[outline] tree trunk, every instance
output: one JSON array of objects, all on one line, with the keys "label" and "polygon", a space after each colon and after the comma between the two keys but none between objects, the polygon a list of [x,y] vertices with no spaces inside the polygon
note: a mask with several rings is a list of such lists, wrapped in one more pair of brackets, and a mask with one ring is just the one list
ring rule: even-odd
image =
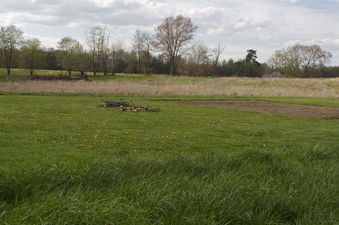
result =
[{"label": "tree trunk", "polygon": [[33,69],[30,69],[30,75],[32,78],[33,74]]},{"label": "tree trunk", "polygon": [[72,71],[70,70],[68,71],[69,79],[71,78],[71,75]]},{"label": "tree trunk", "polygon": [[95,61],[93,61],[93,76],[96,76],[96,68]]},{"label": "tree trunk", "polygon": [[150,47],[148,43],[147,48],[147,60],[146,73],[149,74],[151,73],[151,62],[150,51]]},{"label": "tree trunk", "polygon": [[7,50],[5,49],[4,48],[5,58],[6,67],[7,71],[7,75],[11,75],[10,64],[9,56]]},{"label": "tree trunk", "polygon": [[173,73],[174,69],[172,63],[170,66],[170,71],[169,75],[173,75]]},{"label": "tree trunk", "polygon": [[170,64],[170,75],[176,75],[176,65],[174,61],[173,60]]},{"label": "tree trunk", "polygon": [[6,68],[7,66],[7,75],[11,75],[11,70],[10,66],[7,65]]},{"label": "tree trunk", "polygon": [[95,49],[92,54],[92,60],[91,58],[92,61],[93,75],[96,76],[96,69],[95,56],[95,52],[94,54]]},{"label": "tree trunk", "polygon": [[140,52],[138,52],[138,66],[139,74],[142,74],[142,69],[141,56]]},{"label": "tree trunk", "polygon": [[8,62],[7,69],[8,75],[11,75],[11,70],[12,58],[12,54],[13,50],[11,47],[9,54]]},{"label": "tree trunk", "polygon": [[80,71],[82,79],[84,80],[88,80],[88,78],[86,74],[85,75],[85,71]]},{"label": "tree trunk", "polygon": [[108,75],[107,74],[107,64],[104,64],[104,76]]},{"label": "tree trunk", "polygon": [[139,70],[139,74],[142,74],[142,67],[140,59],[138,63]]}]

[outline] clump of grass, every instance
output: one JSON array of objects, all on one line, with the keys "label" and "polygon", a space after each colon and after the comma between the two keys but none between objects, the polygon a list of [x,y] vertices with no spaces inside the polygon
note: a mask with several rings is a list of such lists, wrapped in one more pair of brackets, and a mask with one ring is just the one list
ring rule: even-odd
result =
[{"label": "clump of grass", "polygon": [[[72,168],[64,164],[53,165],[43,164],[16,172],[8,176],[2,176],[0,187],[0,198],[3,204],[2,209],[3,213],[2,218],[4,222],[20,220],[24,223],[34,224],[42,220],[44,223],[61,224],[70,223],[99,224],[110,224],[114,222],[125,224],[170,224],[174,222],[178,224],[258,224],[301,224],[308,220],[309,213],[315,210],[320,210],[319,196],[324,194],[319,193],[316,187],[308,187],[302,184],[305,180],[298,178],[298,174],[291,175],[274,175],[267,173],[270,167],[265,164],[272,161],[258,151],[243,154],[246,162],[252,165],[252,170],[248,170],[248,166],[240,167],[236,170],[229,170],[227,161],[233,157],[219,153],[211,153],[193,156],[188,154],[181,154],[174,157],[165,157],[161,159],[128,158],[115,161],[110,160],[89,162]],[[291,184],[284,183],[279,179],[288,176],[297,184],[293,192],[283,192],[284,188],[289,188]],[[323,205],[321,212],[328,216],[335,210],[334,205]],[[300,168],[300,172],[312,173],[310,168]],[[259,156],[251,160],[248,155]]]},{"label": "clump of grass", "polygon": [[333,149],[322,149],[317,145],[312,148],[307,150],[305,153],[306,157],[311,161],[313,162],[320,161],[338,161],[339,156],[339,152],[337,150]]}]

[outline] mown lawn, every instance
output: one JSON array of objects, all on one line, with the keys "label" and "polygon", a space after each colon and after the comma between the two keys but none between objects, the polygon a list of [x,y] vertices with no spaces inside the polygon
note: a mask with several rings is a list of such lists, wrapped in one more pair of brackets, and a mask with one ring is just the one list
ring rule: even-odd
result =
[{"label": "mown lawn", "polygon": [[[154,101],[141,97],[132,98],[136,102],[162,108],[161,112],[147,113],[131,113],[99,107],[101,99],[120,99],[116,97],[65,96],[0,95],[0,224],[104,224],[173,224],[252,224],[257,225],[270,224],[339,224],[339,121],[276,116],[199,106],[184,106],[169,102]],[[338,105],[338,100],[291,99],[292,103]],[[277,101],[290,101],[286,98]]]}]

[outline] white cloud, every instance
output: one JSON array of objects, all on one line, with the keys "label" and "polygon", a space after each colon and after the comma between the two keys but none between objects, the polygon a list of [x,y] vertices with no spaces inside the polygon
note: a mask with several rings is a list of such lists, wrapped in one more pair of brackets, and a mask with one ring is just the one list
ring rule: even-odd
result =
[{"label": "white cloud", "polygon": [[[196,39],[204,41],[210,47],[216,46],[219,41],[226,46],[224,57],[237,59],[244,56],[248,47],[258,49],[259,59],[265,61],[275,50],[296,42],[315,43],[320,45],[337,56],[339,55],[339,32],[337,28],[337,21],[339,17],[339,0],[262,0],[252,1],[230,0],[147,0],[21,0],[1,0],[0,17],[0,24],[14,23],[24,30],[27,35],[41,38],[44,44],[54,46],[57,40],[63,36],[70,35],[84,42],[84,32],[93,24],[103,24],[109,27],[113,39],[121,39],[127,42],[132,40],[135,29],[153,31],[154,27],[165,17],[180,14],[192,17],[193,21],[199,26]],[[333,59],[334,63],[339,64],[339,59]]]}]

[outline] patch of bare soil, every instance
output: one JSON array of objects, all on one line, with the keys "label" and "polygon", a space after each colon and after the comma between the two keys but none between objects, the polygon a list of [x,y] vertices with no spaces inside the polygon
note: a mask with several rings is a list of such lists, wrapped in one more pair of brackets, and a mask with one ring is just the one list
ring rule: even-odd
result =
[{"label": "patch of bare soil", "polygon": [[316,118],[329,119],[339,119],[339,107],[316,106],[310,105],[302,105],[285,103],[281,103],[266,101],[240,100],[179,100],[181,101],[174,101],[179,104],[198,105],[215,107],[220,108],[226,108],[238,110],[240,111],[255,112],[277,115],[293,116],[302,117]]}]

